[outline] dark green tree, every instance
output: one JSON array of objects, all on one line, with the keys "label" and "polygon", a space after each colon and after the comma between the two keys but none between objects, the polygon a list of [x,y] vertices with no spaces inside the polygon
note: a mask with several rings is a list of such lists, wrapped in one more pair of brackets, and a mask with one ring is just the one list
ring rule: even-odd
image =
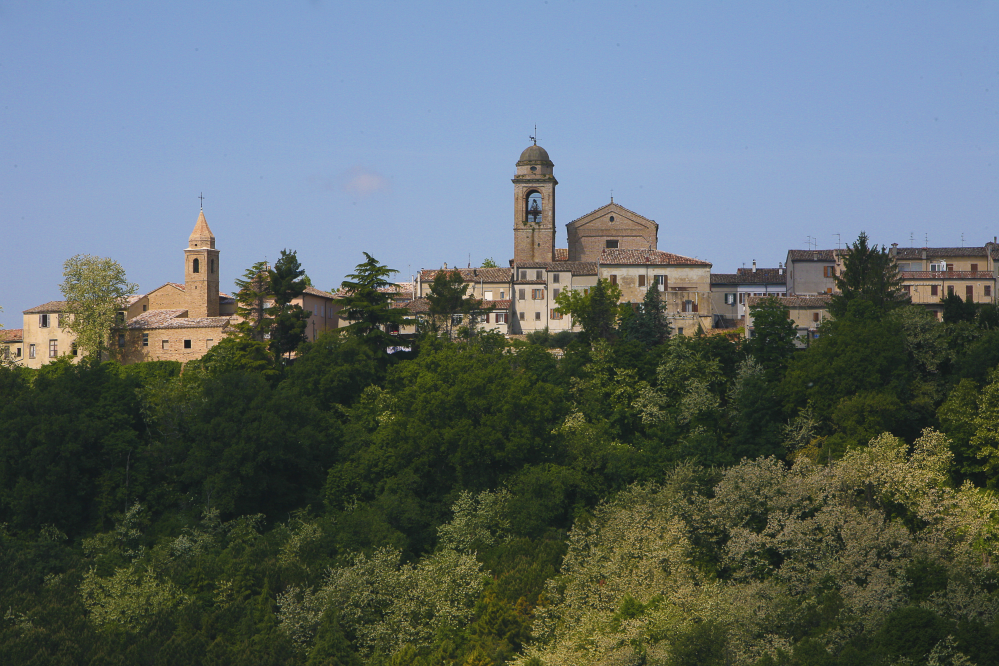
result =
[{"label": "dark green tree", "polygon": [[965,300],[951,291],[947,296],[941,299],[943,307],[943,321],[946,323],[969,322],[974,322],[976,318],[977,306],[971,299]]},{"label": "dark green tree", "polygon": [[291,303],[294,299],[300,297],[308,286],[303,278],[305,273],[299,262],[295,251],[282,250],[280,258],[269,272],[269,285],[274,301],[271,311],[274,320],[271,326],[269,347],[279,365],[285,355],[295,351],[305,340],[305,332],[309,315],[301,305]]},{"label": "dark green tree", "polygon": [[664,301],[662,300],[657,281],[653,280],[651,285],[648,289],[642,303],[634,313],[634,316],[622,317],[621,328],[623,336],[627,339],[634,340],[640,343],[648,349],[663,343],[667,340],[671,332]]},{"label": "dark green tree", "polygon": [[430,287],[427,297],[432,330],[449,338],[453,338],[459,325],[463,324],[470,330],[474,330],[474,318],[482,309],[482,300],[467,296],[468,284],[464,282],[460,272],[456,270],[438,271]]},{"label": "dark green tree", "polygon": [[261,261],[255,263],[243,273],[243,277],[234,281],[237,288],[236,298],[237,304],[236,314],[242,319],[236,326],[241,336],[263,344],[274,320],[270,315],[268,301],[271,296],[270,288],[269,269],[267,262]]},{"label": "dark green tree", "polygon": [[769,297],[760,300],[750,308],[753,324],[752,337],[747,340],[745,348],[768,372],[779,372],[783,370],[795,349],[796,327],[790,316],[788,308],[775,297]]},{"label": "dark green tree", "polygon": [[850,302],[854,300],[864,300],[875,306],[876,310],[882,313],[903,304],[910,303],[910,299],[902,289],[902,279],[893,258],[885,247],[869,246],[867,233],[861,232],[857,240],[848,249],[844,257],[842,274],[836,277],[836,283],[840,293],[833,296],[829,308],[831,314],[837,318],[845,315]]},{"label": "dark green tree", "polygon": [[584,336],[589,340],[601,339],[610,340],[616,336],[621,294],[620,288],[606,280],[600,279],[587,293],[578,289],[563,289],[556,298],[557,308],[562,314],[568,314],[583,328]]},{"label": "dark green tree", "polygon": [[348,275],[342,283],[339,291],[340,295],[334,302],[341,306],[340,316],[351,323],[344,327],[348,334],[362,339],[380,354],[385,354],[387,348],[397,345],[397,338],[389,332],[389,328],[397,328],[410,323],[403,309],[394,307],[391,296],[385,289],[392,284],[387,278],[398,271],[380,264],[374,257],[365,252],[365,261],[357,265],[354,273]]}]

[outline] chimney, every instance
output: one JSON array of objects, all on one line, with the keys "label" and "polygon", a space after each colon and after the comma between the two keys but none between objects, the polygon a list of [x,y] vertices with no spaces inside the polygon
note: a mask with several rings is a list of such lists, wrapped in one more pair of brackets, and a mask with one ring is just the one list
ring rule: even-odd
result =
[{"label": "chimney", "polygon": [[891,248],[889,251],[889,255],[893,258],[897,257],[897,253],[898,243],[892,243]]},{"label": "chimney", "polygon": [[753,259],[752,264],[752,273],[755,273],[756,271],[756,263],[755,259]]},{"label": "chimney", "polygon": [[779,263],[778,268],[778,275],[783,275],[784,273],[783,263]]}]

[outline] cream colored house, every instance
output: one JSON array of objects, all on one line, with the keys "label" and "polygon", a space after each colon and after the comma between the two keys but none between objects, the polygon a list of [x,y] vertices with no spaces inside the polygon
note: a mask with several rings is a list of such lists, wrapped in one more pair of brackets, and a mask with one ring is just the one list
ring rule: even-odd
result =
[{"label": "cream colored house", "polygon": [[23,329],[0,329],[0,356],[2,356],[4,361],[11,362],[22,366],[24,362],[23,333]]},{"label": "cream colored house", "polygon": [[809,340],[817,338],[819,334],[818,329],[823,322],[829,319],[828,306],[832,295],[798,296],[754,296],[747,299],[748,312],[747,316],[746,337],[751,338],[753,334],[753,320],[752,307],[767,298],[776,298],[783,307],[787,308],[788,316],[794,323],[798,335],[797,343],[799,347],[807,346]]}]

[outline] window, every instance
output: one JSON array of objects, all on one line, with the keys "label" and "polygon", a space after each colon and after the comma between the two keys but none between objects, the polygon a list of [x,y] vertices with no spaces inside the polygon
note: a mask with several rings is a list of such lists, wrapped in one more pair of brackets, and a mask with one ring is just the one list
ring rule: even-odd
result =
[{"label": "window", "polygon": [[49,323],[49,314],[40,314],[39,317],[39,328],[48,328],[50,324]]},{"label": "window", "polygon": [[539,311],[537,311],[533,314],[535,315],[534,318],[536,321],[540,321],[541,319],[541,312]]},{"label": "window", "polygon": [[946,266],[946,270],[949,272],[954,271],[954,265],[950,263],[947,263]]},{"label": "window", "polygon": [[493,300],[493,292],[491,291],[485,291],[483,296],[484,300]]},{"label": "window", "polygon": [[123,333],[119,333],[118,336],[118,341],[117,339],[119,349],[121,349],[125,347],[125,334]]},{"label": "window", "polygon": [[560,275],[559,273],[555,273],[553,274],[552,275],[552,282],[556,284],[560,283]]},{"label": "window", "polygon": [[535,280],[542,280],[543,278],[543,271],[541,270],[537,270],[536,273]]},{"label": "window", "polygon": [[946,264],[938,262],[930,262],[930,271],[937,272],[946,270]]},{"label": "window", "polygon": [[903,290],[907,295],[911,294],[911,287],[908,285],[903,285]]},{"label": "window", "polygon": [[557,299],[559,295],[560,291],[560,289],[558,288],[554,288],[552,293],[552,297],[553,299]]},{"label": "window", "polygon": [[983,295],[986,297],[991,297],[991,285],[985,285],[983,288]]},{"label": "window", "polygon": [[683,301],[682,310],[685,313],[690,313],[694,312],[693,306],[694,306],[693,300],[687,300]]},{"label": "window", "polygon": [[522,280],[526,280],[527,278],[527,271],[525,270],[520,270],[519,273],[519,279]]},{"label": "window", "polygon": [[508,313],[504,312],[497,312],[495,315],[495,323],[499,324],[504,323],[504,324],[508,322]]},{"label": "window", "polygon": [[974,263],[970,264],[970,271],[974,273],[979,271],[978,270],[978,265],[977,263]]},{"label": "window", "polygon": [[966,295],[965,293],[966,300],[973,300],[973,286],[971,285],[967,285],[966,288]]},{"label": "window", "polygon": [[115,315],[115,326],[122,326],[125,322],[125,312],[121,311],[117,311]]},{"label": "window", "polygon": [[58,356],[57,343],[57,339],[49,339],[49,358],[55,358]]},{"label": "window", "polygon": [[17,347],[15,353],[15,357],[20,358],[22,355],[22,349],[21,347]]},{"label": "window", "polygon": [[215,260],[211,258],[210,263],[210,273],[213,274],[215,273]]},{"label": "window", "polygon": [[617,249],[619,245],[619,240],[605,240],[605,249]]},{"label": "window", "polygon": [[552,309],[550,314],[550,318],[553,320],[559,320],[563,319],[563,314],[556,309]]},{"label": "window", "polygon": [[518,300],[525,300],[526,296],[526,290],[522,288],[518,290]]},{"label": "window", "polygon": [[643,274],[638,276],[638,286],[641,287],[645,287],[646,285],[646,276]]},{"label": "window", "polygon": [[34,344],[29,344],[29,354],[28,358],[32,359],[36,358],[36,345]]},{"label": "window", "polygon": [[736,301],[736,293],[725,293],[724,296],[724,301],[726,305],[734,305]]},{"label": "window", "polygon": [[505,291],[500,290],[499,300],[504,300],[505,298]]},{"label": "window", "polygon": [[519,311],[519,319],[520,321],[524,321],[525,319],[525,314],[522,310],[520,313]]},{"label": "window", "polygon": [[931,296],[938,296],[939,294],[939,287],[936,285],[931,285],[930,290],[931,288]]},{"label": "window", "polygon": [[142,346],[144,347],[148,347],[149,345],[149,334],[147,333],[143,333],[142,338]]},{"label": "window", "polygon": [[194,258],[196,259],[193,259],[192,268],[192,272],[195,273],[199,273],[200,271],[200,263],[198,258]]},{"label": "window", "polygon": [[657,282],[661,290],[665,289],[666,285],[666,275],[662,274],[654,275],[654,278]]},{"label": "window", "polygon": [[143,304],[142,309],[143,312],[146,312],[148,309],[148,304]]},{"label": "window", "polygon": [[169,340],[165,339],[161,341],[161,347],[164,351],[169,349]]},{"label": "window", "polygon": [[617,283],[617,276],[614,274],[609,275],[610,283],[616,285]]},{"label": "window", "polygon": [[532,300],[544,300],[544,289],[532,289]]},{"label": "window", "polygon": [[835,266],[824,266],[824,277],[829,278],[835,277]]},{"label": "window", "polygon": [[452,317],[452,325],[457,326],[461,324],[463,320],[463,315],[459,313],[460,314],[453,314]]},{"label": "window", "polygon": [[684,328],[682,327],[678,327],[677,331],[678,335],[682,336],[684,333]]},{"label": "window", "polygon": [[192,347],[192,341],[189,339],[185,339],[183,345],[185,349],[191,349]]},{"label": "window", "polygon": [[819,322],[820,318],[820,314],[818,312],[814,312],[812,318],[813,322]]}]

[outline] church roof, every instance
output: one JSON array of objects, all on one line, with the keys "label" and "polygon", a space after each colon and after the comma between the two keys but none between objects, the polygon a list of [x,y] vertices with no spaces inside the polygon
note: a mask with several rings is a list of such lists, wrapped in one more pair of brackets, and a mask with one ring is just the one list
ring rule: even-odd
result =
[{"label": "church roof", "polygon": [[189,247],[202,247],[206,245],[211,248],[215,248],[215,237],[207,223],[203,210],[201,210],[195,226],[189,238]]},{"label": "church roof", "polygon": [[570,226],[603,210],[612,208],[619,210],[637,218],[644,220],[658,227],[658,223],[653,220],[635,212],[619,204],[612,199],[610,203],[601,206],[569,222],[566,226]]},{"label": "church roof", "polygon": [[676,265],[711,266],[709,262],[697,259],[658,250],[628,249],[604,249],[601,254],[600,264],[623,265]]}]

